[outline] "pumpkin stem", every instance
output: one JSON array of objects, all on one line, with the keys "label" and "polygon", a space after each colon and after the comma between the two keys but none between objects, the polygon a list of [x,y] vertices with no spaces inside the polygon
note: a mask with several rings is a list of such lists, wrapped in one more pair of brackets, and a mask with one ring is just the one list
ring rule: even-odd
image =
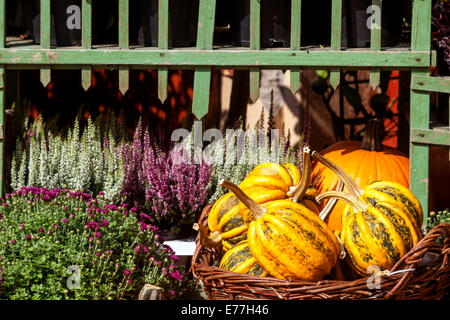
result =
[{"label": "pumpkin stem", "polygon": [[[334,198],[331,198],[327,203],[320,213],[319,216],[324,222],[325,220],[333,209],[338,199]],[[338,184],[336,191],[343,191],[344,185],[343,181],[340,178]]]},{"label": "pumpkin stem", "polygon": [[383,147],[382,148],[381,140],[384,134],[383,122],[378,119],[371,119],[367,123],[363,140],[361,145],[361,149],[371,151],[375,151],[377,152],[382,151]]},{"label": "pumpkin stem", "polygon": [[301,179],[298,185],[287,193],[287,194],[294,202],[298,202],[303,197],[311,183],[311,175],[312,173],[311,164],[310,149],[307,145],[303,149],[302,161],[303,169],[301,175]]},{"label": "pumpkin stem", "polygon": [[250,211],[254,216],[256,218],[262,217],[267,211],[267,210],[245,194],[239,187],[231,182],[226,180],[221,180],[220,185],[231,191]]},{"label": "pumpkin stem", "polygon": [[333,191],[327,191],[317,196],[316,199],[317,202],[320,202],[325,199],[330,198],[336,198],[334,199],[342,200],[348,204],[356,211],[366,211],[369,206],[369,205],[365,203],[352,194],[346,193],[345,192],[332,190]]},{"label": "pumpkin stem", "polygon": [[339,176],[339,177],[344,183],[347,187],[350,193],[356,197],[360,197],[363,193],[363,191],[349,175],[343,170],[338,166],[315,151],[313,151],[312,156],[314,159],[322,163],[324,166],[328,168]]},{"label": "pumpkin stem", "polygon": [[216,231],[211,234],[211,236],[208,236],[208,228],[200,224],[196,223],[193,225],[193,229],[199,232],[200,241],[203,246],[207,248],[221,247],[222,243],[222,238],[221,238],[219,233]]}]

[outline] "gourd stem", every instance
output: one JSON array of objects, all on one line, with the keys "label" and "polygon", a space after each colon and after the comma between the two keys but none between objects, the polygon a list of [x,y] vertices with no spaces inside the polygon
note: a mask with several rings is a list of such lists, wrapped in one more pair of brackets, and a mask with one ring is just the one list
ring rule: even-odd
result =
[{"label": "gourd stem", "polygon": [[339,176],[339,177],[344,183],[347,187],[350,193],[356,197],[358,197],[362,196],[363,192],[363,191],[346,172],[339,167],[335,164],[324,157],[317,152],[313,150],[312,156],[314,159],[320,162],[326,167],[328,168]]},{"label": "gourd stem", "polygon": [[267,211],[267,210],[245,194],[239,187],[231,182],[226,180],[221,180],[220,185],[231,191],[250,211],[254,216],[256,218],[262,217]]},{"label": "gourd stem", "polygon": [[382,123],[379,119],[371,119],[367,123],[363,140],[361,145],[361,149],[371,151],[375,151],[377,152],[382,151],[383,147],[380,141],[384,134],[384,129]]},{"label": "gourd stem", "polygon": [[[338,199],[334,198],[331,198],[327,203],[320,213],[319,216],[321,219],[321,220],[325,221],[325,220],[333,209]],[[339,181],[336,191],[343,191],[344,185],[343,181],[340,178]]]},{"label": "gourd stem", "polygon": [[311,173],[312,175],[311,164],[310,149],[307,145],[303,149],[302,163],[303,167],[299,184],[292,190],[287,193],[287,194],[294,202],[298,202],[303,197],[311,183]]},{"label": "gourd stem", "polygon": [[330,198],[334,198],[345,202],[351,206],[355,211],[366,211],[369,206],[369,205],[365,203],[353,195],[351,194],[339,191],[333,191],[327,191],[317,196],[316,199],[317,202],[321,202],[322,200]]}]

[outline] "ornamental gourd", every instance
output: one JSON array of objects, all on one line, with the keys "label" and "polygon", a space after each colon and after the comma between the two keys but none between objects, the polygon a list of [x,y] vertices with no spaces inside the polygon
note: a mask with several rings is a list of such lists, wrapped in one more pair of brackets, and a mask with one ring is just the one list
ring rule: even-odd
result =
[{"label": "ornamental gourd", "polygon": [[[420,228],[423,221],[423,213],[420,203],[413,193],[409,189],[398,183],[390,181],[369,181],[369,184],[365,188],[360,188],[350,176],[342,169],[337,165],[323,156],[316,152],[312,153],[313,158],[335,173],[342,181],[347,188],[349,194],[357,198],[366,204],[374,206],[378,204],[391,203],[405,210],[409,218],[416,228]],[[341,223],[346,220],[346,215],[351,211],[349,207],[344,207],[341,213]]]},{"label": "ornamental gourd", "polygon": [[[383,146],[380,142],[380,137],[382,136],[383,124],[380,120],[372,120],[367,124],[365,136],[362,143],[357,141],[345,141],[339,142],[323,150],[321,153],[324,157],[342,168],[356,183],[359,187],[364,188],[371,182],[380,180],[391,181],[401,185],[407,189],[409,186],[409,158],[395,149]],[[319,193],[331,190],[336,190],[339,179],[334,172],[319,162],[314,166],[313,173],[313,181],[317,181],[317,189]],[[341,214],[345,206],[343,202],[339,201],[335,205],[325,221],[332,230],[340,230],[341,226]],[[328,202],[324,202],[320,208]]]},{"label": "ornamental gourd", "polygon": [[247,196],[240,188],[228,181],[222,181],[221,185],[232,191],[242,204],[246,206],[254,216],[255,220],[251,222],[248,228],[248,247],[260,266],[264,268],[270,275],[276,278],[286,280],[292,280],[296,279],[308,281],[316,281],[321,279],[330,272],[336,263],[340,252],[339,245],[337,238],[321,219],[305,205],[287,199],[272,201],[262,206]]},{"label": "ornamental gourd", "polygon": [[333,198],[342,200],[348,204],[343,215],[341,235],[340,235],[342,243],[351,262],[351,267],[359,274],[363,276],[370,274],[371,269],[375,266],[383,270],[388,270],[392,268],[396,262],[404,256],[411,248],[417,244],[421,237],[421,234],[415,220],[404,208],[393,202],[379,202],[371,204],[348,193],[337,191],[328,191],[321,194],[317,197],[318,202],[328,198]]},{"label": "ornamental gourd", "polygon": [[[288,163],[282,165],[274,163],[265,163],[257,165],[246,177],[239,186],[246,195],[258,203],[263,205],[271,201],[290,198],[296,201],[305,195],[305,194],[313,199],[317,194],[316,189],[308,188],[311,183],[310,148],[305,148],[303,153],[304,175],[300,173],[296,166]],[[208,216],[208,225],[211,232],[210,239],[217,242],[221,241],[225,251],[228,250],[238,243],[247,238],[247,234],[248,226],[254,218],[248,209],[244,205],[240,204],[236,196],[231,192],[224,195],[215,202]],[[313,200],[305,199],[305,204],[312,210],[318,214],[318,210]]]},{"label": "ornamental gourd", "polygon": [[256,259],[252,254],[249,248],[247,239],[239,243],[225,253],[220,262],[219,267],[220,268],[234,272],[248,274],[262,277],[267,276],[267,272],[258,263]]}]

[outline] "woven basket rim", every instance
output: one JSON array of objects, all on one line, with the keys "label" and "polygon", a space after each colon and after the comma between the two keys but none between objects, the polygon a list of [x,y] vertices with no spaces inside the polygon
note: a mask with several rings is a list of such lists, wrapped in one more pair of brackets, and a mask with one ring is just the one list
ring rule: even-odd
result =
[{"label": "woven basket rim", "polygon": [[[420,241],[389,270],[391,274],[387,277],[380,277],[380,289],[374,290],[368,290],[368,281],[373,281],[373,276],[360,277],[354,280],[339,280],[329,279],[316,281],[284,280],[271,277],[262,277],[238,273],[222,269],[204,261],[211,261],[210,255],[219,255],[218,250],[203,247],[198,235],[196,239],[196,248],[192,259],[191,270],[195,278],[201,281],[207,294],[210,299],[335,299],[438,299],[442,297],[446,288],[450,287],[450,223],[441,223],[428,232]],[[207,226],[207,218],[212,205],[207,205],[204,209],[198,223]],[[439,245],[436,240],[444,234],[445,238],[444,245]],[[406,269],[406,272],[398,272]],[[426,253],[428,258],[424,259]]]}]

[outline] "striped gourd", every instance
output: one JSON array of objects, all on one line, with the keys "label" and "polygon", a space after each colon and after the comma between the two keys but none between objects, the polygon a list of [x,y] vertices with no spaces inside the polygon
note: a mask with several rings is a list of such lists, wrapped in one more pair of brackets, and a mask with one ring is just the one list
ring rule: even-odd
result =
[{"label": "striped gourd", "polygon": [[421,234],[414,217],[403,207],[394,202],[383,201],[373,204],[369,204],[362,199],[348,193],[336,191],[327,191],[317,197],[318,202],[328,198],[333,198],[345,201],[347,205],[344,210],[342,223],[341,240],[348,255],[354,270],[361,275],[366,275],[371,273],[369,268],[377,267],[383,270],[388,270],[415,245],[421,239]]},{"label": "striped gourd", "polygon": [[[317,194],[315,189],[309,188],[311,182],[310,151],[306,147],[303,156],[304,170],[305,174],[302,176],[298,169],[293,165],[288,163],[282,165],[274,163],[264,163],[256,166],[239,185],[245,194],[259,204],[263,205],[268,202],[278,200],[290,198],[298,201],[299,198],[305,198],[305,204],[312,210],[318,214],[318,209],[313,199]],[[215,202],[208,216],[208,225],[211,232],[210,238],[218,241],[222,241],[223,249],[226,251],[241,241],[247,238],[248,225],[254,220],[253,216],[245,205],[239,202],[235,195],[231,192],[224,195]]]},{"label": "striped gourd", "polygon": [[251,252],[259,264],[273,277],[286,280],[298,279],[309,281],[316,281],[321,279],[331,271],[337,261],[340,250],[337,238],[320,218],[304,204],[287,199],[273,201],[261,206],[250,198],[237,186],[227,181],[223,181],[222,185],[232,191],[241,202],[249,208],[251,213],[255,216],[255,220],[250,223],[248,230],[248,244]]},{"label": "striped gourd", "polygon": [[[415,219],[415,224],[420,228],[423,221],[423,212],[419,201],[409,189],[398,183],[387,181],[376,181],[369,183],[365,188],[360,188],[349,175],[334,163],[324,157],[317,152],[313,152],[312,156],[328,168],[337,174],[344,183],[348,190],[348,193],[358,198],[367,204],[373,205],[385,203],[393,203],[399,207],[403,208],[414,221]],[[345,215],[341,219],[346,220]],[[343,211],[348,212],[348,210]]]},{"label": "striped gourd", "polygon": [[239,243],[224,254],[219,265],[220,268],[234,272],[248,274],[262,277],[267,276],[267,272],[257,263],[257,261],[250,251],[247,239]]}]

